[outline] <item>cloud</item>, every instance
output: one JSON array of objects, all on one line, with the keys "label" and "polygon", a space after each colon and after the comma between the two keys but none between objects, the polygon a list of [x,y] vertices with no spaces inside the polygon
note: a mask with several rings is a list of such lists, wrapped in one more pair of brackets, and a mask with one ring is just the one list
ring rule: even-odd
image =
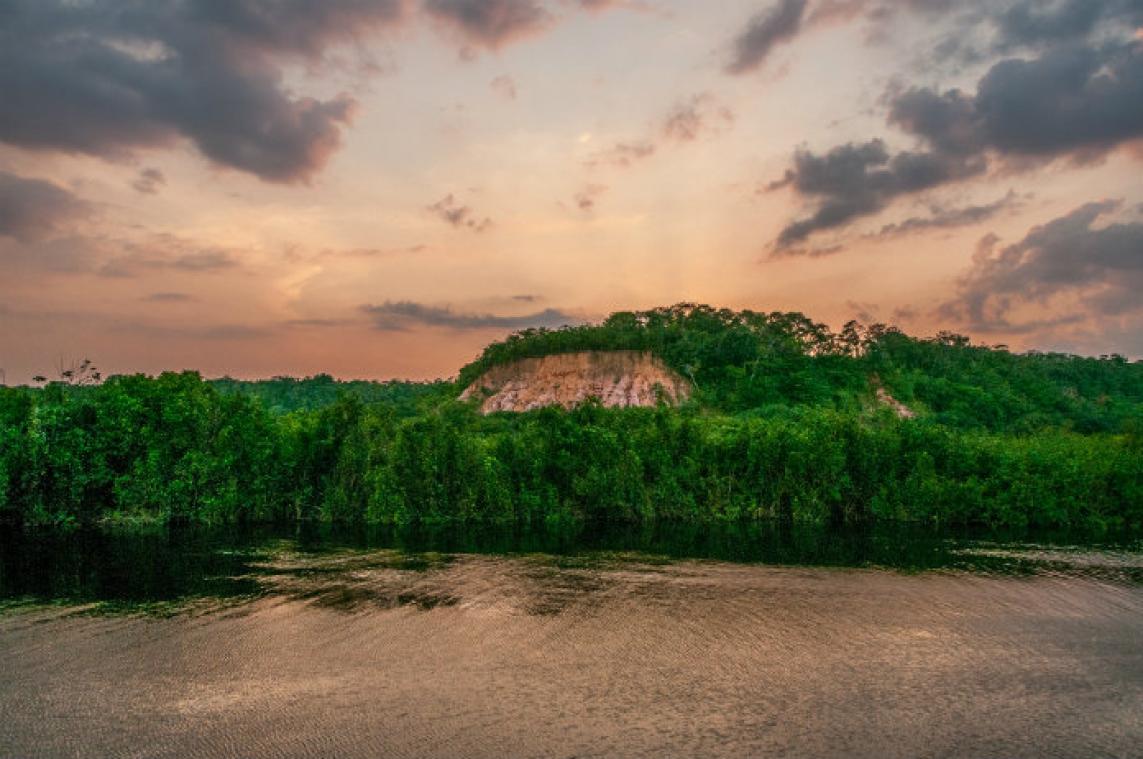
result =
[{"label": "cloud", "polygon": [[780,180],[771,184],[770,190],[789,186],[802,196],[817,199],[818,207],[810,216],[789,223],[781,231],[775,244],[775,249],[787,251],[816,232],[841,227],[860,217],[874,214],[882,210],[896,197],[933,188],[948,182],[977,174],[984,170],[983,161],[935,152],[902,152],[891,155],[882,139],[874,139],[863,144],[852,143],[834,148],[824,155],[818,155],[804,149],[795,154],[794,167]]},{"label": "cloud", "polygon": [[189,302],[195,300],[191,295],[180,292],[155,292],[146,296],[143,300],[154,303],[168,303]]},{"label": "cloud", "polygon": [[577,208],[585,213],[594,210],[597,199],[603,195],[609,189],[606,185],[592,184],[587,184],[580,192],[576,193],[574,200]]},{"label": "cloud", "polygon": [[[958,13],[968,18],[961,25],[971,27],[990,17],[982,11],[991,0],[849,0],[780,0],[768,10],[753,17],[747,27],[735,41],[733,59],[725,69],[732,74],[743,74],[760,68],[777,45],[790,43],[797,36],[828,25],[846,24],[861,18],[868,23],[867,41],[871,42],[884,41],[891,36],[890,25],[900,13],[907,12],[933,17]],[[949,48],[959,48],[959,40],[954,37],[949,40]],[[1128,2],[1133,0],[1108,0]]]},{"label": "cloud", "polygon": [[1107,200],[1087,204],[1062,217],[1032,229],[1021,241],[997,250],[997,238],[991,235],[982,240],[970,269],[961,281],[957,299],[942,306],[942,314],[965,320],[977,329],[1033,330],[1081,320],[1085,314],[1066,315],[1048,320],[1014,321],[1013,314],[1021,307],[1038,304],[1042,306],[1058,296],[1071,296],[1086,312],[1086,316],[1098,319],[1143,313],[1143,223],[1112,223],[1097,227],[1095,223],[1120,208],[1122,202]]},{"label": "cloud", "polygon": [[714,132],[733,123],[736,117],[730,108],[719,104],[714,96],[709,93],[699,93],[675,105],[663,123],[663,134],[665,138],[680,142],[694,141],[707,132]]},{"label": "cloud", "polygon": [[135,277],[151,271],[171,271],[189,273],[210,273],[233,269],[239,267],[239,259],[235,251],[207,245],[166,233],[160,233],[135,241],[119,241],[115,243],[116,253],[106,256],[95,271],[103,277]]},{"label": "cloud", "polygon": [[170,145],[185,139],[215,165],[246,172],[270,182],[305,182],[321,169],[340,143],[341,131],[350,121],[356,103],[345,94],[322,99],[294,95],[283,81],[283,66],[294,61],[319,63],[328,47],[355,42],[363,35],[403,18],[403,0],[325,0],[317,4],[287,0],[235,0],[228,2],[169,0],[91,0],[81,3],[58,0],[7,0],[0,8],[0,92],[0,141],[19,147],[118,158],[142,148]]},{"label": "cloud", "polygon": [[490,83],[490,87],[495,93],[508,100],[515,100],[517,97],[517,88],[514,79],[508,75],[501,75],[494,78]]},{"label": "cloud", "polygon": [[711,93],[703,92],[681,100],[674,105],[663,120],[658,134],[649,138],[616,142],[610,147],[594,152],[583,161],[584,165],[590,168],[605,166],[620,168],[628,168],[655,155],[659,148],[659,143],[682,143],[693,142],[705,134],[714,134],[734,123],[735,116],[731,109],[721,104]]},{"label": "cloud", "polygon": [[995,217],[1002,212],[1020,206],[1020,198],[1011,190],[1006,196],[992,203],[950,208],[934,205],[929,216],[910,217],[903,221],[885,225],[880,231],[870,237],[880,238],[895,237],[937,229],[948,229],[976,225]]},{"label": "cloud", "polygon": [[1019,46],[1032,47],[1073,42],[1085,39],[1095,31],[1103,21],[1135,28],[1143,24],[1143,5],[1136,0],[1063,0],[1053,3],[1046,3],[1041,0],[1022,0],[1001,11],[991,19],[999,36],[998,47],[1005,49]]},{"label": "cloud", "polygon": [[1128,141],[1143,138],[1143,44],[1135,43],[1124,46],[1058,48],[1032,60],[1010,59],[994,65],[980,81],[974,95],[951,89],[942,93],[929,88],[912,88],[893,98],[890,121],[942,150],[964,154],[993,150],[1003,155],[1050,158],[1066,155],[1100,155]]},{"label": "cloud", "polygon": [[161,186],[165,184],[165,177],[159,169],[153,168],[146,168],[141,171],[137,177],[132,183],[132,187],[137,191],[144,194],[156,194]]},{"label": "cloud", "polygon": [[[291,52],[319,59],[330,43],[356,40],[383,27],[398,23],[406,16],[406,0],[323,0],[319,3],[291,0],[197,0],[184,13],[192,22],[221,31],[230,37],[267,50]],[[149,0],[148,4],[162,5],[164,0]]]},{"label": "cloud", "polygon": [[814,247],[810,246],[786,246],[772,248],[770,255],[770,259],[797,258],[808,258],[813,259],[827,257],[840,253],[845,250],[845,246],[841,244]]},{"label": "cloud", "polygon": [[[818,205],[808,217],[788,223],[774,245],[780,249],[797,245],[819,231],[843,227],[862,217],[878,213],[895,199],[979,176],[996,167],[1019,172],[1055,160],[1091,161],[1114,149],[1143,141],[1143,41],[1107,37],[1097,44],[1073,42],[1053,46],[1031,57],[1009,58],[993,64],[978,82],[974,92],[917,87],[896,89],[887,94],[888,122],[921,141],[921,149],[890,154],[881,140],[838,146],[820,156],[801,149],[795,153],[794,168],[769,188],[788,187]],[[1081,38],[1097,27],[1067,1],[1052,6],[1054,15],[1020,16],[1040,21],[1018,23],[1005,15],[1008,36],[1025,42],[1058,38],[1069,29]],[[1112,21],[1119,32],[1136,30],[1123,22],[1143,21],[1143,5],[1122,0],[1099,0],[1100,17]],[[1021,3],[1010,8],[1031,7]]]},{"label": "cloud", "polygon": [[655,154],[657,147],[654,142],[647,140],[637,140],[639,141],[620,142],[607,149],[598,151],[590,156],[584,163],[589,167],[604,166],[627,168],[638,162]]},{"label": "cloud", "polygon": [[538,0],[424,0],[423,6],[426,12],[444,28],[458,38],[465,46],[463,53],[471,55],[471,48],[480,47],[494,51],[514,41],[546,31],[554,22],[554,18]]},{"label": "cloud", "polygon": [[753,17],[746,28],[735,40],[733,58],[727,66],[728,74],[744,74],[755,70],[763,64],[775,46],[793,38],[800,30],[807,3],[806,0],[781,0],[771,8]]},{"label": "cloud", "polygon": [[1134,33],[1143,23],[1143,5],[1136,0],[897,0],[888,3],[881,0],[780,0],[770,8],[755,16],[735,41],[732,60],[726,68],[729,74],[742,74],[761,68],[775,47],[822,26],[864,20],[868,25],[867,39],[873,43],[893,38],[892,23],[902,12],[922,15],[930,24],[939,17],[952,17],[953,21],[945,25],[943,35],[932,47],[932,58],[938,62],[980,63],[986,61],[988,56],[1020,49],[1041,50],[1047,47],[1081,42],[1108,29]]},{"label": "cloud", "polygon": [[489,217],[479,218],[468,205],[459,205],[453,195],[449,194],[442,199],[427,207],[427,210],[455,228],[468,229],[477,233],[485,231],[492,225],[492,221]]},{"label": "cloud", "polygon": [[535,313],[516,316],[505,316],[489,314],[472,314],[458,313],[447,307],[438,307],[410,301],[386,301],[379,305],[366,305],[361,308],[371,319],[375,328],[384,331],[403,331],[415,326],[439,327],[458,330],[507,329],[511,330],[538,327],[556,328],[564,325],[580,323],[584,321],[557,309],[545,309]]},{"label": "cloud", "polygon": [[42,239],[57,231],[62,224],[88,213],[91,207],[67,190],[47,181],[22,177],[0,171],[0,235],[7,235],[23,242],[28,242]]},{"label": "cloud", "polygon": [[879,308],[877,304],[869,302],[863,302],[852,300],[847,300],[845,306],[854,312],[854,318],[858,321],[865,324],[873,324],[880,321],[878,317]]}]

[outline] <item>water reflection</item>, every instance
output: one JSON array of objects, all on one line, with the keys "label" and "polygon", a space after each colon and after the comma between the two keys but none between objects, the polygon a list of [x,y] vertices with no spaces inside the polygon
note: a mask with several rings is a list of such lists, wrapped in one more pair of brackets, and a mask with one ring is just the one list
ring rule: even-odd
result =
[{"label": "water reflection", "polygon": [[569,757],[758,756],[871,757],[1129,757],[1143,744],[1143,553],[1137,540],[1056,536],[941,535],[889,525],[859,532],[777,525],[540,531],[482,530],[108,530],[90,533],[8,532],[0,540],[0,653],[0,756],[41,757]]},{"label": "water reflection", "polygon": [[905,572],[951,571],[1012,576],[1060,574],[1128,584],[1143,584],[1143,542],[1138,536],[1065,534],[984,534],[939,532],[906,525],[882,524],[862,529],[775,523],[721,525],[665,524],[646,526],[586,525],[540,529],[497,526],[420,528],[344,527],[311,524],[292,527],[163,527],[60,531],[0,529],[0,607],[35,604],[94,605],[94,610],[170,613],[204,600],[227,606],[270,595],[309,600],[331,608],[354,609],[366,604],[388,608],[407,605],[428,609],[460,603],[454,592],[434,587],[431,579],[462,557],[497,556],[526,558],[520,565],[543,575],[536,581],[546,588],[543,599],[531,604],[537,614],[558,611],[560,595],[592,592],[608,571],[648,567],[683,560],[706,560],[779,566],[881,568]]}]

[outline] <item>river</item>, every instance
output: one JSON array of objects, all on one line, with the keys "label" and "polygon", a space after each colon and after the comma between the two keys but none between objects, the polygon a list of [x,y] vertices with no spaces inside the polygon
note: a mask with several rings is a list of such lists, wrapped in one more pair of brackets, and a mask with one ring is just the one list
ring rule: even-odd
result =
[{"label": "river", "polygon": [[1140,757],[1143,750],[1143,541],[1054,535],[944,535],[892,526],[857,530],[773,525],[545,530],[340,531],[324,528],[217,530],[140,528],[69,532],[0,531],[0,757]]}]

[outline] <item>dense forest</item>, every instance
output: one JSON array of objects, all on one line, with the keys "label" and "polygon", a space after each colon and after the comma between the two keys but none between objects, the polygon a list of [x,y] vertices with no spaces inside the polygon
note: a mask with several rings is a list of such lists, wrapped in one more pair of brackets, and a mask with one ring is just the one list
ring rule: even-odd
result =
[{"label": "dense forest", "polygon": [[[938,524],[1143,527],[1143,364],[1115,356],[1092,358],[1040,353],[1016,354],[947,332],[921,340],[884,325],[848,324],[838,333],[799,314],[740,312],[686,305],[613,315],[600,324],[551,330],[526,330],[490,346],[452,382],[339,382],[327,376],[262,381],[206,380],[194,373],[100,377],[87,367],[36,387],[0,387],[0,519],[28,523],[85,523],[103,520],[246,522],[316,520],[397,523],[472,521],[787,519],[857,521],[881,518]],[[694,398],[681,408],[607,409],[597,405],[485,416],[456,398],[462,388],[491,366],[523,357],[582,350],[638,349],[652,351],[694,384]],[[912,409],[917,416],[903,419],[877,399],[883,389]]]}]

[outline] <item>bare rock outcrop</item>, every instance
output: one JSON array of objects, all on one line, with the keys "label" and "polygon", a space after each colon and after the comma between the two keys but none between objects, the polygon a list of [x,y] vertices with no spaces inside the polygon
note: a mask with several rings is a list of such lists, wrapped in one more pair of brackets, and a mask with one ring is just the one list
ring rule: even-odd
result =
[{"label": "bare rock outcrop", "polygon": [[501,411],[521,412],[554,405],[570,408],[595,397],[606,407],[654,407],[661,398],[671,404],[678,404],[691,396],[691,386],[686,380],[648,352],[632,351],[584,351],[524,359],[491,368],[461,393],[460,400],[481,399],[481,411],[486,414]]}]

